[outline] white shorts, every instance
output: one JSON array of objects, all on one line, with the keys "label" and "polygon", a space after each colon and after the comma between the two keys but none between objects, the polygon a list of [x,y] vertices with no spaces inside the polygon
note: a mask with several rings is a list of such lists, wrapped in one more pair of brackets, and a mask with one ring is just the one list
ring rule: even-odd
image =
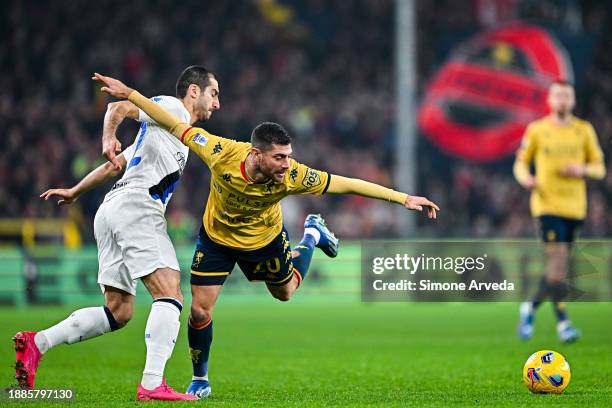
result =
[{"label": "white shorts", "polygon": [[106,285],[120,289],[133,295],[136,294],[137,279],[149,275],[159,268],[169,268],[180,271],[179,266],[174,248],[166,230],[166,220],[161,205],[150,198],[145,191],[137,191],[131,190],[121,194],[115,195],[110,199],[104,201],[97,211],[94,222],[94,232],[98,250],[98,259],[99,265],[98,280],[103,292]]}]

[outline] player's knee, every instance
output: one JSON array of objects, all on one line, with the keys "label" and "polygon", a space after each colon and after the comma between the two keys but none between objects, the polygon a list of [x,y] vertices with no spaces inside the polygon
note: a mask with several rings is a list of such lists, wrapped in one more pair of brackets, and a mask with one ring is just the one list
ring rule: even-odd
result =
[{"label": "player's knee", "polygon": [[285,290],[279,290],[281,291],[276,291],[272,292],[272,296],[276,299],[280,301],[285,302],[289,301],[291,298],[293,293],[291,291]]},{"label": "player's knee", "polygon": [[201,324],[206,322],[212,319],[212,308],[207,308],[197,304],[192,303],[190,311],[190,319],[193,323],[197,324]]},{"label": "player's knee", "polygon": [[153,273],[144,277],[143,282],[154,299],[157,299],[163,297],[168,297],[173,298],[183,303],[184,298],[180,286],[180,274],[178,271],[168,268],[160,268]]}]

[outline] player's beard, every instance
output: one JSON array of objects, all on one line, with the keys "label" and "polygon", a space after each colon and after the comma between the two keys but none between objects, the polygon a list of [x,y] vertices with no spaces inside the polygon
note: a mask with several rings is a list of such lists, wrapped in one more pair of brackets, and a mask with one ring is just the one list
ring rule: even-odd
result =
[{"label": "player's beard", "polygon": [[555,113],[557,117],[561,120],[565,120],[569,115],[570,114],[570,110],[566,108],[559,108],[561,109],[557,109]]},{"label": "player's beard", "polygon": [[281,169],[275,169],[264,165],[263,159],[262,157],[257,165],[258,169],[258,171],[261,173],[269,180],[274,180],[272,181],[278,182],[282,181],[282,178],[277,178],[278,174],[276,173],[282,172]]},{"label": "player's beard", "polygon": [[206,121],[210,118],[212,114],[211,110],[207,109],[203,100],[199,100],[196,106],[196,111],[198,118],[199,121]]}]

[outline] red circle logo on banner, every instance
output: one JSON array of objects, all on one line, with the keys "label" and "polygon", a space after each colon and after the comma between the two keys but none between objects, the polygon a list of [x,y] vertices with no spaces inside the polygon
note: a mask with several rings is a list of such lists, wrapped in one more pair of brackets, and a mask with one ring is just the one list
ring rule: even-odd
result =
[{"label": "red circle logo on banner", "polygon": [[565,50],[550,34],[540,28],[524,25],[513,25],[480,34],[460,45],[427,86],[425,97],[418,113],[418,123],[425,135],[443,151],[472,161],[481,162],[493,161],[514,152],[519,145],[524,129],[528,123],[548,113],[546,100],[548,88],[553,81],[561,79],[573,81],[573,71]]}]

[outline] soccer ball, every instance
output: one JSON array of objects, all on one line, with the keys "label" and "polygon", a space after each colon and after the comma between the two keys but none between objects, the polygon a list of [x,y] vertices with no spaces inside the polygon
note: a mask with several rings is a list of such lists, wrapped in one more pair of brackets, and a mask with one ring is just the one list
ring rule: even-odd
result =
[{"label": "soccer ball", "polygon": [[534,393],[562,393],[569,383],[571,378],[570,366],[564,356],[557,352],[550,350],[542,350],[532,354],[525,363],[523,370],[523,380],[528,389]]}]

